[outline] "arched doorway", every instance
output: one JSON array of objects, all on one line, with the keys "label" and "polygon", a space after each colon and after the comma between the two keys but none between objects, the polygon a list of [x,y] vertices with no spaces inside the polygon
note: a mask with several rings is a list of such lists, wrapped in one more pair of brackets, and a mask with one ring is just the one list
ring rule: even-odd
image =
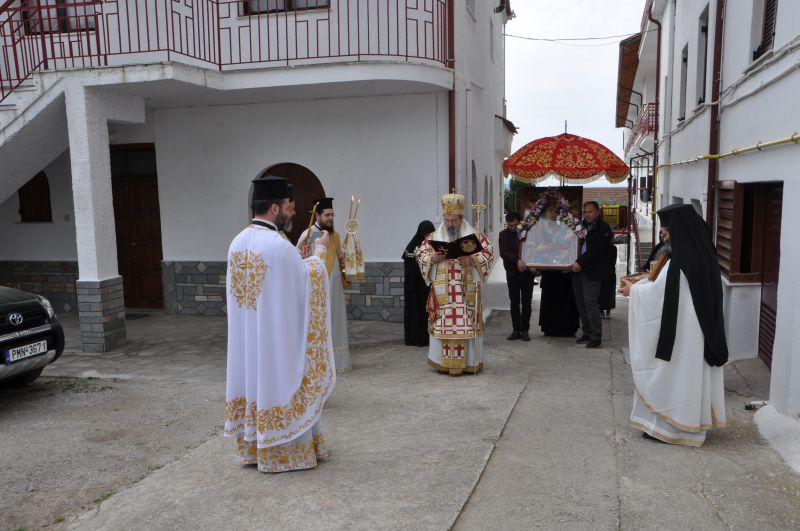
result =
[{"label": "arched doorway", "polygon": [[296,244],[297,240],[303,231],[307,228],[310,217],[310,212],[313,207],[313,201],[325,196],[324,188],[316,175],[307,168],[298,164],[290,163],[281,163],[269,168],[263,173],[286,178],[292,183],[296,209],[296,214],[292,224],[292,230],[287,232],[289,239]]}]

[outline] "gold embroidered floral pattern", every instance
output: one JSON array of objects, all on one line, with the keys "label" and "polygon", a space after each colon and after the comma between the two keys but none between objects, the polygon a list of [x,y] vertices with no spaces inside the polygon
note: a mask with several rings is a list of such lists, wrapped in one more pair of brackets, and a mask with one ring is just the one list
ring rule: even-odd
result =
[{"label": "gold embroidered floral pattern", "polygon": [[506,175],[512,175],[525,182],[539,182],[554,173],[569,183],[571,179],[582,180],[604,175],[613,183],[620,182],[628,177],[628,168],[622,160],[604,146],[592,140],[565,133],[554,137],[548,137],[535,140],[519,149],[502,164]]},{"label": "gold embroidered floral pattern", "polygon": [[255,310],[257,306],[257,299],[262,290],[267,268],[262,259],[257,253],[245,250],[231,253],[229,268],[231,294],[235,297],[239,307],[246,306],[246,308]]},{"label": "gold embroidered floral pattern", "polygon": [[[258,432],[259,443],[269,445],[282,440],[290,439],[317,421],[324,402],[319,398],[327,393],[333,381],[332,370],[328,362],[329,355],[327,321],[327,298],[325,290],[325,283],[327,272],[323,264],[318,261],[308,261],[311,289],[309,296],[310,312],[310,319],[308,327],[306,353],[306,370],[299,387],[288,403],[267,409],[258,409],[255,402],[248,403],[244,396],[229,400],[226,405],[225,426],[225,436],[235,436],[243,431],[247,433]],[[292,425],[307,414],[311,416],[297,426]],[[309,413],[311,407],[317,408]]]},{"label": "gold embroidered floral pattern", "polygon": [[317,465],[317,457],[315,452],[313,440],[308,442],[300,441],[294,441],[290,443],[266,448],[260,448],[257,450],[258,456],[258,467],[259,471],[272,473],[301,469],[312,468]]},{"label": "gold embroidered floral pattern", "polygon": [[256,441],[247,441],[241,436],[237,437],[237,444],[239,456],[242,464],[247,465],[257,464],[259,471],[270,473],[276,473],[294,470],[312,468],[318,464],[318,460],[326,458],[328,454],[323,434],[319,433],[311,436],[311,433],[289,443],[274,446],[267,448],[258,448]]}]

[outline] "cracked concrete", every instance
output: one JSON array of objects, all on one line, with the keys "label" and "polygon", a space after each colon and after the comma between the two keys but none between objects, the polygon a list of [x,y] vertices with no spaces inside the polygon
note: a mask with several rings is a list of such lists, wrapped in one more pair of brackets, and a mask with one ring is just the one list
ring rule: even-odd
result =
[{"label": "cracked concrete", "polygon": [[[454,378],[437,374],[424,363],[426,349],[402,346],[402,325],[355,322],[350,327],[354,371],[340,376],[323,418],[332,456],[315,470],[271,476],[237,465],[233,443],[217,435],[201,442],[175,461],[122,489],[91,511],[62,524],[77,529],[449,529],[790,529],[800,527],[800,479],[760,437],[745,403],[767,397],[769,373],[759,360],[744,360],[725,368],[729,427],[711,432],[704,447],[696,449],[649,442],[628,426],[633,386],[624,355],[627,340],[624,299],[610,321],[605,321],[604,349],[587,350],[568,338],[546,338],[535,333],[530,343],[505,341],[509,326],[508,313],[497,312],[486,328],[487,365],[481,375]],[[91,371],[101,374],[124,374],[136,381],[204,381],[216,385],[224,379],[224,318],[201,321],[203,344],[195,340],[197,320],[167,316],[129,322],[131,341],[123,356],[71,353],[45,373],[76,377]],[[159,348],[157,367],[138,351]]]}]

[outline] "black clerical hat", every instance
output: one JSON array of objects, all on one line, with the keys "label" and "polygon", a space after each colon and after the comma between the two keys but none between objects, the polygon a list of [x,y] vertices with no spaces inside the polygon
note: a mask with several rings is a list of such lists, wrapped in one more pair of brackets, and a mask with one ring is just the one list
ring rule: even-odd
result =
[{"label": "black clerical hat", "polygon": [[323,198],[317,199],[313,202],[318,203],[316,211],[318,213],[320,213],[327,209],[333,209],[333,198],[327,198]]},{"label": "black clerical hat", "polygon": [[278,200],[291,197],[291,186],[288,180],[284,178],[268,175],[262,175],[252,181],[254,186],[253,191],[253,200]]},{"label": "black clerical hat", "polygon": [[670,227],[670,219],[674,214],[681,215],[686,215],[697,214],[693,206],[685,204],[673,204],[656,211],[659,217],[660,225],[663,227]]}]

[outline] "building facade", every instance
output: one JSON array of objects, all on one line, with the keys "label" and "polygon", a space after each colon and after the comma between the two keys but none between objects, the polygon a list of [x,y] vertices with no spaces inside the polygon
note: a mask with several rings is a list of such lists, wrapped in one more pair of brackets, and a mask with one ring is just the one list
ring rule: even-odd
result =
[{"label": "building facade", "polygon": [[800,181],[795,177],[800,163],[800,109],[796,95],[800,90],[800,3],[783,0],[755,0],[749,3],[718,0],[649,0],[646,5],[641,33],[620,43],[620,57],[617,126],[625,127],[629,145],[626,155],[633,168],[642,168],[634,185],[644,184],[642,207],[650,210],[674,203],[692,204],[713,229],[723,276],[726,330],[732,359],[760,356],[772,369],[770,401],[783,414],[800,417],[800,332],[796,317],[800,308],[800,248],[790,229],[799,222],[795,209],[782,207],[800,197]]},{"label": "building facade", "polygon": [[351,195],[361,199],[358,216],[367,269],[366,282],[354,284],[348,292],[350,318],[402,321],[402,250],[422,219],[440,220],[439,197],[453,187],[488,206],[484,227],[493,235],[501,229],[501,161],[508,155],[512,132],[505,119],[503,26],[512,14],[509,4],[450,0],[324,0],[266,1],[196,0],[189,2],[110,0],[83,2],[43,0],[5,3],[0,10],[0,189],[0,282],[51,296],[60,311],[78,310],[85,350],[108,350],[125,338],[125,310],[162,309],[169,313],[219,315],[225,313],[225,256],[230,239],[247,224],[250,181],[266,168],[293,181],[298,205],[294,237],[306,226],[312,198],[334,196],[340,228],[345,223]]}]

